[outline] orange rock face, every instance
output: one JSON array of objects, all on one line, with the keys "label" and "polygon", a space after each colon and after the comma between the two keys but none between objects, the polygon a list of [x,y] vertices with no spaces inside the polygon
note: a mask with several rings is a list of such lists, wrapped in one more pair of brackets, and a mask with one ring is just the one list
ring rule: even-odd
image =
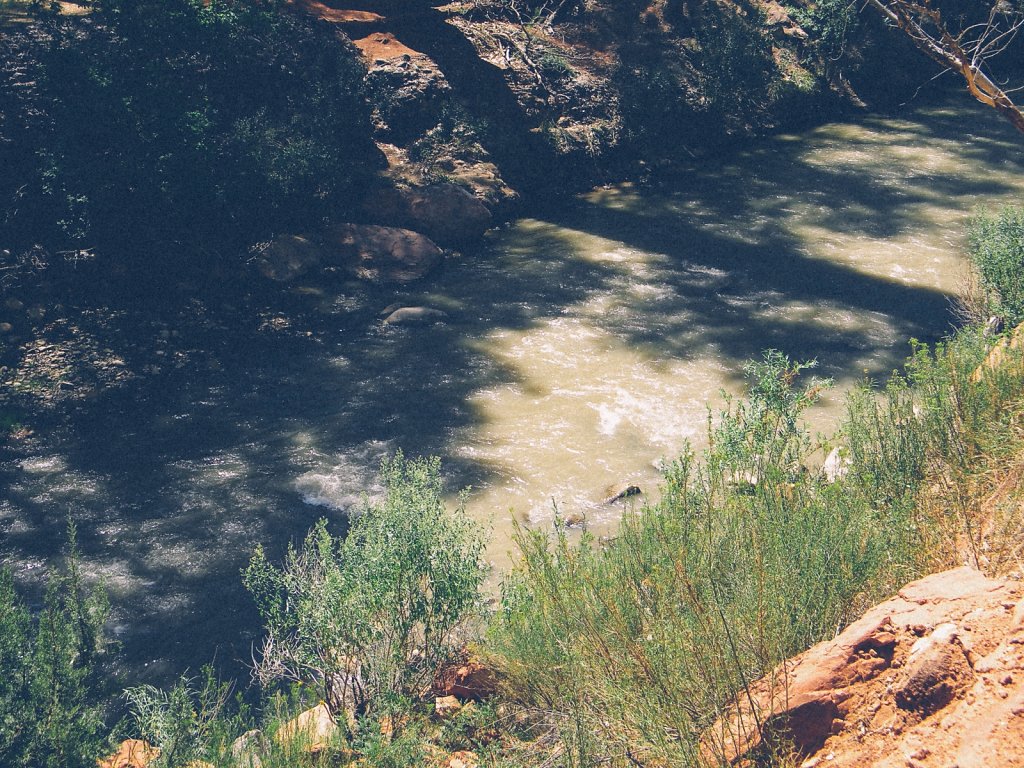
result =
[{"label": "orange rock face", "polygon": [[701,746],[706,760],[738,764],[769,742],[788,742],[796,749],[806,768],[870,768],[946,766],[972,767],[1024,765],[1024,590],[1018,582],[993,580],[967,567],[932,575],[906,586],[897,596],[875,607],[832,641],[823,642],[783,664],[769,676],[755,683],[706,733]]},{"label": "orange rock face", "polygon": [[435,688],[441,696],[453,696],[463,701],[484,699],[494,694],[497,689],[497,679],[493,671],[478,661],[472,660],[458,666],[449,668],[443,671],[435,682]]},{"label": "orange rock face", "polygon": [[121,743],[117,752],[102,760],[97,761],[98,768],[144,768],[160,755],[160,750],[144,741],[137,739],[128,739]]}]

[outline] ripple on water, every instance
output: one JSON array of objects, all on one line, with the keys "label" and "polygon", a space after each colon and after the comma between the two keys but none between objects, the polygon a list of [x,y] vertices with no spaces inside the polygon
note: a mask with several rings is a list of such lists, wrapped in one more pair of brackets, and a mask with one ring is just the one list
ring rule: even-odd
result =
[{"label": "ripple on water", "polygon": [[361,506],[365,494],[371,503],[377,501],[384,490],[379,481],[377,470],[381,459],[393,451],[395,447],[384,441],[369,441],[346,455],[323,456],[307,449],[304,462],[317,464],[316,468],[301,474],[294,479],[293,486],[305,504],[345,512]]}]

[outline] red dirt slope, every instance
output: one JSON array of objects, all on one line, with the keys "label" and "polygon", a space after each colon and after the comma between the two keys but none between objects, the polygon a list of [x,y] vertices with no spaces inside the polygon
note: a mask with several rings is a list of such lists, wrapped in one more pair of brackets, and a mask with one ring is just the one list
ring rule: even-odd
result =
[{"label": "red dirt slope", "polygon": [[990,768],[1024,765],[1024,589],[1018,581],[989,579],[976,570],[964,567],[923,578],[904,587],[897,596],[875,607],[832,641],[823,642],[785,663],[771,675],[755,683],[704,737],[705,757],[740,765],[759,752],[790,741],[795,746],[805,768],[952,768]]}]

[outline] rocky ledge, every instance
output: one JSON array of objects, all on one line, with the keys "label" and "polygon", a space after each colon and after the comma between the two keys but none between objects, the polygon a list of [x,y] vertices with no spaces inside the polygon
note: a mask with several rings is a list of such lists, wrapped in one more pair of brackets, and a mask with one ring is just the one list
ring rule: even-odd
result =
[{"label": "rocky ledge", "polygon": [[706,732],[702,745],[705,758],[716,764],[744,765],[765,751],[793,746],[803,768],[902,768],[1007,766],[1024,764],[1024,589],[1018,581],[990,579],[972,568],[964,567],[926,577],[903,588],[895,597],[875,607],[833,640],[821,643],[791,659],[742,693],[732,707]]}]

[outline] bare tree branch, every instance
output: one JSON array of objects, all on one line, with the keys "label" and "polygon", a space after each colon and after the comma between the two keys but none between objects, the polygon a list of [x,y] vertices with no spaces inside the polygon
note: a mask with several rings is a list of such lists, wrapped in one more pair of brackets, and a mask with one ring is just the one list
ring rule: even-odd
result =
[{"label": "bare tree branch", "polygon": [[1004,89],[988,72],[991,60],[1007,49],[1024,26],[1024,12],[1006,0],[995,0],[985,21],[965,27],[955,34],[947,27],[939,9],[933,6],[931,0],[865,0],[866,4],[878,11],[886,21],[903,31],[917,48],[948,70],[959,73],[964,79],[971,94],[980,102],[993,108],[1009,120],[1020,132],[1024,134],[1024,112],[1013,102],[1008,94],[1019,88]]}]

